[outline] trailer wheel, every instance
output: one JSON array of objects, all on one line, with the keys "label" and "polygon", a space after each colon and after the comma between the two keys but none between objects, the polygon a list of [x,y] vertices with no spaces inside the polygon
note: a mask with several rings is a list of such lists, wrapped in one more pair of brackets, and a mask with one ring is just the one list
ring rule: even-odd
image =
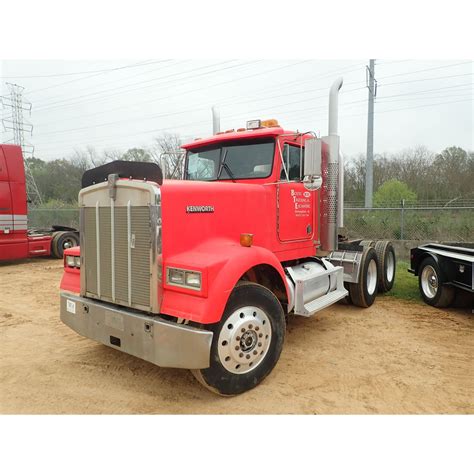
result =
[{"label": "trailer wheel", "polygon": [[455,289],[448,285],[442,283],[440,267],[434,258],[428,255],[422,262],[418,270],[420,292],[423,299],[429,305],[440,308],[449,306],[452,303],[455,296]]},{"label": "trailer wheel", "polygon": [[281,304],[273,293],[266,288],[258,284],[243,282],[234,288],[231,294],[221,321],[210,328],[214,333],[211,349],[210,368],[191,371],[197,380],[210,390],[221,395],[228,396],[237,395],[253,388],[261,382],[272,370],[279,359],[283,345],[286,326],[284,313]]},{"label": "trailer wheel", "polygon": [[64,250],[79,245],[79,240],[78,235],[73,232],[64,231],[60,232],[56,232],[53,234],[53,238],[51,242],[51,251],[54,257],[58,258],[63,258]]},{"label": "trailer wheel", "polygon": [[377,255],[375,249],[371,247],[365,247],[361,259],[359,279],[358,283],[349,283],[349,292],[352,303],[356,306],[366,308],[372,305],[376,298],[378,278],[377,276],[378,272]]},{"label": "trailer wheel", "polygon": [[382,293],[390,291],[393,287],[395,279],[396,267],[396,257],[392,242],[385,240],[377,241],[375,245],[375,250],[377,254],[378,262],[378,291]]}]

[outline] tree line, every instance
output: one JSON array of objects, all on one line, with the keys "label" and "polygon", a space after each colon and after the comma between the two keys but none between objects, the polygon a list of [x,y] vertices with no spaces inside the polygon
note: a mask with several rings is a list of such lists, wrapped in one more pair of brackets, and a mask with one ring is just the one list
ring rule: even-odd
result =
[{"label": "tree line", "polygon": [[[430,151],[426,147],[420,146],[415,148],[406,149],[394,154],[386,153],[375,155],[373,167],[374,179],[374,205],[380,204],[384,201],[393,201],[402,199],[413,200],[432,200],[453,201],[463,199],[474,199],[474,153],[455,146],[449,147],[437,153]],[[361,154],[346,161],[345,172],[345,201],[356,202],[364,201],[365,193],[365,155]]]},{"label": "tree line", "polygon": [[[397,152],[374,155],[374,205],[378,206],[388,201],[393,202],[401,199],[414,200],[433,200],[454,201],[462,199],[474,199],[474,153],[455,146],[449,147],[437,153],[422,146]],[[176,134],[165,134],[156,138],[152,146],[145,148],[131,148],[125,151],[115,150],[107,150],[99,153],[92,147],[75,151],[71,156],[50,161],[45,157],[28,158],[28,163],[41,194],[43,202],[49,207],[76,204],[82,175],[86,170],[114,160],[143,161],[160,163],[166,178],[177,179],[182,175],[183,159],[180,136]],[[365,155],[360,154],[352,157],[346,157],[344,182],[345,186],[344,194],[346,202],[363,202],[365,194]]]}]

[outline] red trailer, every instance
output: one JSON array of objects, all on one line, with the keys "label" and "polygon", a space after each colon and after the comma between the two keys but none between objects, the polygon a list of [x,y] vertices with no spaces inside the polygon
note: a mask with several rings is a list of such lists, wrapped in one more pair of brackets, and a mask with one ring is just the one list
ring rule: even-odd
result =
[{"label": "red trailer", "polygon": [[21,259],[42,256],[48,256],[52,255],[58,258],[62,258],[65,249],[78,245],[79,237],[77,230],[72,228],[61,226],[54,226],[49,229],[34,229],[28,230],[28,215],[25,173],[21,146],[0,144],[0,261]]},{"label": "red trailer", "polygon": [[330,95],[330,135],[321,139],[312,134],[285,130],[275,121],[252,120],[243,128],[221,132],[185,145],[186,156],[184,180],[164,181],[159,166],[151,163],[114,162],[85,172],[79,197],[81,213],[81,247],[65,251],[65,270],[61,286],[61,320],[80,334],[161,366],[191,369],[198,380],[209,389],[223,395],[236,395],[252,388],[267,376],[278,361],[284,342],[287,317],[310,317],[330,305],[345,298],[360,307],[368,307],[374,302],[377,292],[392,288],[395,273],[393,248],[389,242],[367,243],[341,241],[338,235],[341,219],[342,183],[337,125],[337,95],[342,83],[341,79],[333,85]]}]

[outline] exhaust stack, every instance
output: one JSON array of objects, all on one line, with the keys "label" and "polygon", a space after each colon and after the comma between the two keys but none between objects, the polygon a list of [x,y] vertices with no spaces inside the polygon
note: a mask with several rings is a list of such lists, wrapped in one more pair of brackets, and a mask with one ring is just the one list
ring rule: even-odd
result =
[{"label": "exhaust stack", "polygon": [[219,132],[220,132],[220,114],[218,109],[216,108],[218,107],[213,106],[212,109],[212,115],[213,129],[213,133],[214,135]]},{"label": "exhaust stack", "polygon": [[342,203],[342,188],[340,180],[340,156],[339,145],[340,139],[338,135],[338,102],[339,92],[343,83],[343,78],[338,78],[331,87],[329,97],[328,136],[321,139],[327,145],[327,153],[324,154],[322,162],[322,171],[323,183],[321,197],[321,218],[320,222],[321,226],[320,230],[321,250],[329,252],[337,250],[338,246],[338,225],[340,224],[342,217],[340,206]]}]

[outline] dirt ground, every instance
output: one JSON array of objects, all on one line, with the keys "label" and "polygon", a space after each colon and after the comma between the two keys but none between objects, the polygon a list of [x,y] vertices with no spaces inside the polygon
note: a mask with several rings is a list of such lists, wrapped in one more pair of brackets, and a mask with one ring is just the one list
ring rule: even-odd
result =
[{"label": "dirt ground", "polygon": [[206,391],[187,370],[164,369],[79,336],[59,321],[59,287],[62,270],[62,261],[41,259],[0,265],[0,413],[140,414],[165,413],[209,414],[216,413],[249,414],[268,413],[343,414],[474,413],[474,316],[469,309],[438,310],[424,305],[382,297],[370,308],[365,310],[345,305],[334,305],[310,319],[295,317],[291,319],[281,359],[271,374],[255,389],[235,398],[222,398]]}]

